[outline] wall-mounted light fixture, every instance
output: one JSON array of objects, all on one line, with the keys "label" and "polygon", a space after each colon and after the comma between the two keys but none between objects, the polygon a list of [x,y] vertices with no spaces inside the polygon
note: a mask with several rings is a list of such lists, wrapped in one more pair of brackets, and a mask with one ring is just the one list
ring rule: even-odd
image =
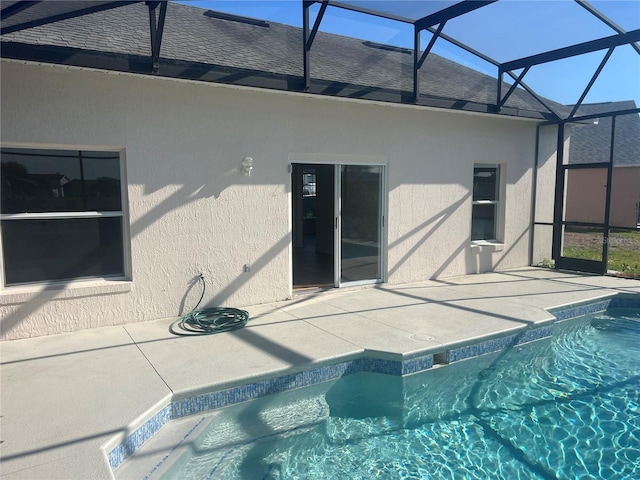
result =
[{"label": "wall-mounted light fixture", "polygon": [[245,176],[250,176],[253,168],[253,158],[251,157],[244,157],[242,161],[241,173]]}]

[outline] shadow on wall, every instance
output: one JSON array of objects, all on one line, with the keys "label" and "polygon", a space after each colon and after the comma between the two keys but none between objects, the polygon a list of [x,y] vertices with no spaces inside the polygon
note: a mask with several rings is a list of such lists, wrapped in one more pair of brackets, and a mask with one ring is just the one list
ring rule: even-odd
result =
[{"label": "shadow on wall", "polygon": [[516,239],[511,242],[511,246],[505,251],[501,252],[501,256],[494,264],[492,268],[495,269],[499,267],[502,263],[508,256],[511,251],[520,245],[520,242],[527,240],[528,242],[528,236],[531,231],[531,227],[529,226],[520,233]]},{"label": "shadow on wall", "polygon": [[[43,290],[31,296],[27,302],[20,302],[15,309],[0,320],[0,338],[4,340],[9,332],[13,330],[25,320],[33,315],[47,303],[56,300],[63,301],[68,299],[59,297],[71,281],[56,281],[43,283]],[[162,216],[162,212],[167,213],[166,208],[177,208],[179,201],[188,203],[198,198],[194,193],[185,193],[186,186],[182,188],[161,204],[155,207],[149,212],[131,225],[130,230],[132,239]],[[78,267],[84,263],[86,259],[98,256],[98,249],[94,249],[85,256],[81,258],[73,265],[68,268],[67,272],[76,272]],[[103,296],[113,296],[114,292],[105,294],[75,295],[68,300],[76,300],[80,298]],[[4,303],[3,307],[11,307],[16,305]],[[46,286],[53,286],[54,288],[48,290]],[[60,276],[66,276],[63,272]]]},{"label": "shadow on wall", "polygon": [[[249,180],[241,175],[241,158],[237,162],[229,160],[226,165],[216,165],[216,170],[223,170],[224,173],[206,175],[207,163],[201,166],[201,172],[190,171],[187,176],[194,182],[187,182],[161,202],[154,206],[129,226],[131,241],[169,213],[204,198],[218,198],[225,189],[234,184],[256,183],[253,177]],[[57,281],[43,284],[43,290],[30,296],[28,301],[10,304],[6,303],[2,305],[2,317],[0,321],[0,339],[7,339],[7,334],[49,302],[56,301],[74,300],[91,297],[121,295],[126,293],[111,293],[86,295],[78,294],[62,298],[61,295],[71,282]],[[222,304],[254,275],[267,265],[269,260],[286,249],[290,241],[289,237],[284,237],[266,251],[259,259],[253,262],[251,275],[242,274],[216,294],[217,303]],[[161,181],[154,184],[152,177],[149,183],[144,184],[147,192],[161,189]],[[74,265],[69,267],[68,272],[74,272],[79,265],[97,252],[91,251]],[[178,311],[183,311],[191,286],[187,285],[187,289]],[[210,177],[212,181],[202,184],[202,177]],[[264,183],[264,177],[271,184],[269,175],[260,176]],[[129,183],[130,188],[138,184],[134,179]],[[61,329],[55,333],[61,333],[69,330]],[[183,176],[182,180],[189,180],[178,172],[178,176]],[[150,171],[150,177],[155,176]]]},{"label": "shadow on wall", "polygon": [[[263,137],[281,129],[281,125],[274,125],[267,120],[258,118],[258,133],[240,127],[244,108],[239,107],[225,113],[225,119],[216,130],[205,122],[193,122],[188,129],[176,127],[176,119],[169,114],[147,118],[144,111],[131,112],[128,122],[135,123],[136,137],[128,140],[133,147],[127,149],[127,180],[132,216],[128,228],[133,250],[138,248],[134,240],[176,210],[188,208],[203,199],[218,199],[225,190],[232,186],[258,185],[264,187],[276,185],[278,196],[286,189],[287,175],[282,175],[283,170],[271,168],[260,169],[259,174],[246,178],[241,172],[243,157],[252,154]],[[54,281],[42,286],[44,290],[31,294],[26,302],[3,304],[0,308],[0,337],[5,339],[7,334],[40,310],[49,302],[82,299],[81,291],[64,290],[71,282]],[[218,302],[225,302],[233,291],[249,281],[267,262],[266,258],[286,250],[289,239],[284,238],[272,245],[263,246],[266,251],[259,259],[252,261],[251,275],[244,274],[223,287],[217,295]],[[168,111],[182,105],[185,87],[175,87],[180,89],[174,99],[162,98],[163,104]],[[279,150],[283,146],[278,144],[269,149],[263,148],[259,153],[265,158],[284,158]],[[214,113],[217,103],[199,98],[207,115]],[[183,311],[191,297],[187,290],[178,310]],[[224,148],[212,148],[212,142],[217,137],[225,142]],[[246,94],[241,97],[246,104],[251,104],[255,95]],[[197,235],[196,224],[188,234]],[[134,274],[142,265],[134,264]],[[128,137],[124,135],[122,143],[127,144]],[[144,94],[152,95],[158,91],[152,90]],[[226,156],[225,151],[235,153]],[[256,158],[261,168],[260,158]],[[180,248],[172,244],[171,248]]]},{"label": "shadow on wall", "polygon": [[[262,187],[275,184],[279,188],[288,181],[288,175],[275,168],[266,168],[248,179],[242,176],[239,171],[243,156],[254,153],[245,151],[248,145],[265,144],[269,150],[262,153],[266,159],[285,158],[286,146],[261,141],[279,137],[276,132],[282,129],[283,125],[264,119],[252,130],[254,134],[249,141],[250,132],[237,129],[240,115],[223,124],[224,131],[214,132],[225,140],[225,150],[239,153],[231,159],[211,149],[210,159],[194,158],[207,152],[196,153],[188,148],[191,142],[202,142],[203,138],[210,139],[213,133],[209,125],[197,125],[189,131],[177,135],[170,152],[154,150],[153,140],[159,136],[158,132],[166,132],[169,119],[159,118],[147,123],[140,131],[140,136],[150,134],[151,151],[145,151],[144,155],[149,158],[172,159],[171,175],[167,174],[167,161],[151,162],[148,171],[140,167],[129,169],[129,189],[142,187],[147,195],[158,192],[167,186],[168,178],[178,188],[129,224],[130,238],[134,239],[172,211],[188,206],[197,201],[206,198],[218,198],[225,189],[232,185],[258,185]],[[471,197],[468,189],[466,195],[391,244],[390,249],[396,248],[417,234],[423,235],[392,268],[391,275],[426,248],[429,239]],[[0,321],[0,333],[3,338],[18,325],[43,307],[47,302],[67,299],[59,297],[67,283],[54,282],[61,290],[45,290],[33,295],[26,304],[3,306],[3,317]],[[467,177],[461,179],[459,175],[460,169],[429,168],[416,164],[414,172],[405,172],[402,180],[411,179],[408,183],[419,184],[427,188],[431,185],[462,185],[469,189],[471,185],[473,172],[470,166]],[[286,251],[290,242],[290,236],[286,235],[270,246],[257,260],[252,261],[252,271],[250,275],[239,273],[216,293],[216,303],[223,304],[276,256]],[[516,162],[509,166],[509,183],[514,183],[528,171],[525,162]],[[433,276],[441,274],[465,248],[467,244],[462,244],[455,248],[444,262],[440,262]],[[187,302],[191,298],[187,290],[182,300],[178,313],[184,310]],[[285,125],[296,131],[300,126],[292,125],[290,120]],[[390,192],[399,187],[400,183],[388,186]],[[328,135],[340,137],[339,132],[330,131]],[[285,106],[279,115],[285,115],[289,107]],[[436,157],[440,152],[431,152],[431,157]],[[81,298],[74,294],[69,300]],[[482,139],[482,130],[476,136]],[[254,95],[245,101],[255,100]],[[127,154],[135,155],[132,149]],[[336,130],[340,127],[337,121]]]},{"label": "shadow on wall", "polygon": [[[0,338],[5,339],[8,333],[49,302],[58,300],[63,301],[67,299],[57,298],[68,283],[55,282],[56,290],[44,290],[31,297],[28,302],[22,303],[11,313],[5,316],[0,322]],[[252,264],[252,271],[254,275],[267,266],[271,259],[278,254],[287,249],[290,243],[290,238],[285,236],[270,248]],[[224,305],[231,295],[249,281],[251,277],[241,273],[230,283],[220,291],[216,293],[216,305]],[[190,293],[197,282],[197,277],[189,282],[177,315],[184,313],[186,300],[191,298]],[[99,295],[94,294],[83,296],[74,295],[72,299],[102,296],[113,296],[113,292]],[[69,271],[74,271],[77,265],[73,265]],[[209,305],[201,305],[200,307],[211,306]],[[82,258],[78,263],[83,262]]]},{"label": "shadow on wall", "polygon": [[[389,245],[389,254],[394,248],[398,248],[403,243],[408,241],[415,235],[428,228],[428,230],[422,234],[422,236],[403,256],[389,271],[389,278],[402,267],[405,263],[409,262],[419,249],[422,248],[427,241],[437,229],[441,227],[459,208],[470,201],[471,193],[469,192],[449,207],[439,212],[428,219],[420,225],[396,240]],[[435,276],[443,271],[446,267],[466,246],[466,241],[445,261],[439,272],[434,275]]]},{"label": "shadow on wall", "polygon": [[[389,174],[389,193],[410,183],[424,188],[423,207],[416,201],[416,209],[424,208],[426,220],[389,243],[389,258],[392,259],[394,250],[398,252],[399,259],[389,266],[389,280],[412,261],[421,261],[424,269],[423,278],[436,278],[449,270],[450,274],[461,274],[460,270],[465,267],[465,272],[478,273],[489,271],[508,260],[513,251],[527,240],[528,223],[509,227],[518,229],[519,233],[513,232],[517,237],[505,251],[475,250],[470,249],[471,219],[471,202],[473,183],[473,164],[469,157],[480,163],[487,160],[481,157],[474,159],[475,152],[466,150],[462,143],[449,151],[444,151],[436,144],[424,151],[425,162],[405,167],[403,179],[410,178],[412,182],[400,182],[396,172]],[[534,163],[534,151],[514,146],[511,140],[501,158],[510,158],[505,169],[504,192],[523,185],[528,187],[531,173]],[[495,126],[487,124],[472,132],[471,136],[482,146],[482,142],[500,142],[500,136],[492,138]],[[524,143],[526,137],[531,139],[531,145],[535,145],[535,128],[526,133],[517,127],[513,132],[522,137]],[[455,186],[462,187],[461,196],[447,204],[447,192],[461,190]],[[446,153],[449,165],[444,165],[437,159]],[[450,238],[442,234],[448,231],[452,232]],[[468,225],[465,211],[469,207]],[[493,157],[492,162],[503,163]]]},{"label": "shadow on wall", "polygon": [[[497,269],[514,249],[519,246],[522,241],[526,240],[525,236],[529,233],[531,227],[527,227],[524,231],[520,233],[516,239],[511,242],[509,248],[505,250],[493,250],[490,245],[484,248],[468,248],[466,259],[467,265],[467,271],[471,273],[486,273]],[[496,255],[500,258],[495,259]]]},{"label": "shadow on wall", "polygon": [[[508,249],[501,251],[474,249],[470,248],[471,241],[470,237],[453,249],[454,245],[450,245],[449,256],[445,259],[439,262],[439,267],[434,271],[429,273],[429,278],[438,278],[455,260],[461,254],[465,252],[466,272],[473,273],[482,273],[494,270],[499,267],[513,250],[520,246],[521,242],[526,240],[531,227],[526,227],[511,244]],[[427,243],[430,237],[450,219],[460,207],[464,206],[470,199],[471,194],[467,193],[466,195],[447,208],[428,219],[419,226],[404,235],[389,245],[389,251],[408,241],[415,235],[428,228],[422,235],[394,266],[389,271],[390,277],[405,264],[412,261],[414,255],[419,254],[420,250],[428,247]],[[496,261],[496,255],[500,256]]]}]

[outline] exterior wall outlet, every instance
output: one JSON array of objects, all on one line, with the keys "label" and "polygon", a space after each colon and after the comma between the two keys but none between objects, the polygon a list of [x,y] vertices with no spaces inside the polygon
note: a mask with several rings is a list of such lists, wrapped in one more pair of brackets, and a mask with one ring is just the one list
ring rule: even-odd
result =
[{"label": "exterior wall outlet", "polygon": [[249,264],[245,264],[243,268],[244,273],[246,273],[250,272],[250,266]]}]

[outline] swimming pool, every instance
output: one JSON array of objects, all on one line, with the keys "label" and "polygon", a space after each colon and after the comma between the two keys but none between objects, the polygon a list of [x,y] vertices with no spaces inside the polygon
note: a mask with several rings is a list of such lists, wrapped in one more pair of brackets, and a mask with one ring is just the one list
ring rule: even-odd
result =
[{"label": "swimming pool", "polygon": [[267,479],[400,478],[458,479],[463,478],[494,479],[602,478],[613,479],[640,478],[640,310],[611,309],[606,312],[555,323],[553,337],[403,377],[362,372],[344,377],[336,381],[274,395],[221,410],[165,473],[163,478]]}]

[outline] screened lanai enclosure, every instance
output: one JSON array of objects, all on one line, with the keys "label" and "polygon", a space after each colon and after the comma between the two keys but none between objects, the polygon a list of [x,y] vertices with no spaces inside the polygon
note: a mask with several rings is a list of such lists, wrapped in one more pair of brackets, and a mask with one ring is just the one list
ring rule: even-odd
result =
[{"label": "screened lanai enclosure", "polygon": [[[191,2],[136,1],[1,1],[2,55],[4,59],[269,89],[326,96],[520,118],[538,121],[529,255],[531,264],[586,272],[640,275],[640,13],[637,2],[573,1],[524,2],[514,1],[401,1],[335,0],[286,2],[287,19],[300,33],[260,16],[269,9],[258,10],[260,2],[248,2],[255,13],[246,16],[225,12],[225,2],[197,3],[207,9],[202,17],[233,23],[228,31],[209,34],[202,30],[202,43],[181,50],[173,44],[184,30],[201,31],[200,23],[185,23],[171,11]],[[302,211],[294,241],[317,212],[303,207],[316,203],[316,183],[305,179],[293,208]],[[614,78],[616,82],[636,84],[636,96],[626,99],[613,98],[594,101],[593,88]],[[323,282],[344,281],[350,259],[334,260],[346,243],[329,239],[325,250],[332,252]],[[373,258],[363,278],[382,278],[382,220],[368,234],[374,252],[359,257]],[[97,47],[87,48],[63,27],[67,21],[81,22]],[[302,179],[323,174],[327,166],[301,162],[290,172]],[[498,197],[472,199],[477,216],[491,218]],[[572,102],[554,102],[554,92],[547,90],[549,84],[563,84],[574,93]],[[22,220],[19,215],[2,211],[3,226]],[[344,49],[335,36],[354,38],[353,48]],[[386,32],[385,42],[369,39],[369,31]],[[147,31],[147,42],[132,39],[142,31]],[[49,27],[46,41],[34,34]],[[255,33],[248,37],[243,32],[250,26]],[[118,12],[127,11],[125,23]],[[326,214],[331,224],[333,209]],[[337,190],[331,178],[331,191]]]},{"label": "screened lanai enclosure", "polygon": [[[558,137],[558,146],[552,146],[554,152],[547,158],[537,164],[536,196],[532,242],[532,264],[602,274],[607,272],[634,277],[640,277],[640,118],[633,102],[618,102],[623,109],[614,113],[605,111],[607,104],[586,106],[591,112],[585,114],[577,121],[543,125],[538,129],[550,131]],[[539,153],[551,146],[538,141]],[[563,148],[559,148],[563,139],[567,139]],[[544,198],[554,198],[553,205]]]}]

